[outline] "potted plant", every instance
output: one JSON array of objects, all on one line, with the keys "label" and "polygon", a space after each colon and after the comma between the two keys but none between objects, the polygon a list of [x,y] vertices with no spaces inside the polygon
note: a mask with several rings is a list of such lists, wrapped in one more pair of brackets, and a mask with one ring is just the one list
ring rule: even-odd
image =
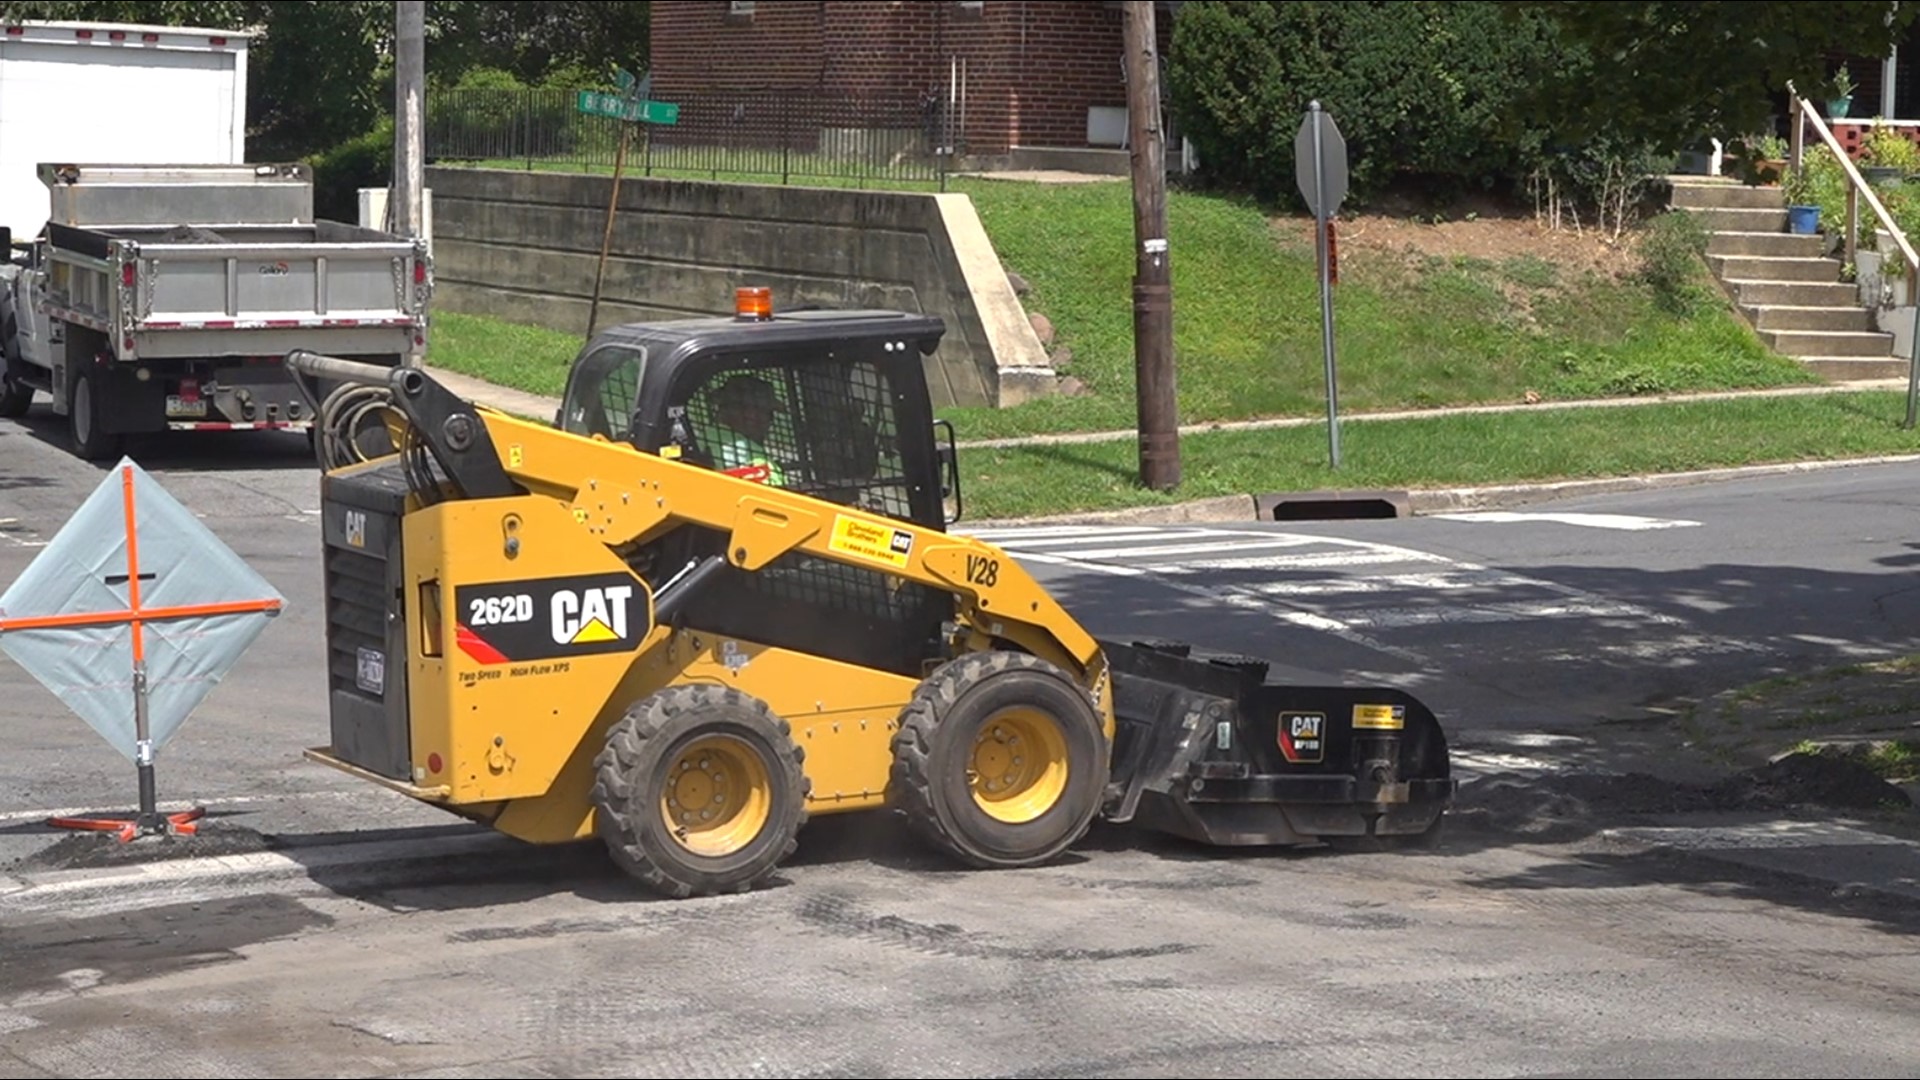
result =
[{"label": "potted plant", "polygon": [[1800,169],[1785,171],[1782,187],[1788,206],[1788,217],[1789,231],[1796,234],[1809,235],[1819,233],[1821,208],[1815,200],[1814,181],[1811,171],[1804,162]]},{"label": "potted plant", "polygon": [[1789,149],[1787,140],[1776,134],[1769,134],[1758,139],[1755,149],[1756,157],[1755,163],[1758,176],[1765,183],[1776,183],[1785,174]]},{"label": "potted plant", "polygon": [[1920,169],[1920,146],[1894,128],[1884,126],[1877,117],[1871,129],[1862,141],[1862,151],[1859,162],[1863,176],[1869,184],[1879,187],[1903,181],[1907,175]]},{"label": "potted plant", "polygon": [[1847,117],[1850,109],[1852,94],[1855,87],[1851,80],[1848,67],[1842,63],[1834,79],[1832,96],[1827,100],[1829,118],[1839,119]]}]

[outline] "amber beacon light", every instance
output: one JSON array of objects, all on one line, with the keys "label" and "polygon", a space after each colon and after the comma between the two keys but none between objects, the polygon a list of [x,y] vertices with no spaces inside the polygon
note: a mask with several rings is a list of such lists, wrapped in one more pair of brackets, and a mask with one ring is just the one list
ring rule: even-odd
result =
[{"label": "amber beacon light", "polygon": [[772,318],[772,301],[770,287],[741,287],[736,289],[736,318],[743,320],[766,320]]}]

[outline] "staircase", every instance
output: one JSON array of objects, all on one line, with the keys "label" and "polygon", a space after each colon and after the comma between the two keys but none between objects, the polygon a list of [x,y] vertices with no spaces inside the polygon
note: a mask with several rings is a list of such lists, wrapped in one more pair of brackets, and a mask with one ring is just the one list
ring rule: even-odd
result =
[{"label": "staircase", "polygon": [[1782,188],[1752,187],[1737,181],[1697,176],[1673,176],[1671,206],[1692,212],[1710,234],[1706,257],[1713,274],[1765,344],[1782,355],[1795,358],[1823,376],[1835,380],[1873,379],[1906,376],[1909,361],[1892,355],[1893,335],[1876,329],[1872,311],[1860,304],[1855,284],[1841,280],[1842,260],[1824,255],[1827,245],[1824,236],[1790,234]]}]

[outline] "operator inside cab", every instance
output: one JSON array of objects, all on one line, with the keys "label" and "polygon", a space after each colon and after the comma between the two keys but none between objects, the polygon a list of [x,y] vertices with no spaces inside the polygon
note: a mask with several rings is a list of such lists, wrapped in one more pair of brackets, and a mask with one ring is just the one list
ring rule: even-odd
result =
[{"label": "operator inside cab", "polygon": [[769,451],[768,440],[777,416],[783,411],[773,387],[757,375],[742,373],[731,376],[713,394],[714,419],[717,424],[715,454],[718,467],[729,474],[777,486],[786,486],[785,472]]}]

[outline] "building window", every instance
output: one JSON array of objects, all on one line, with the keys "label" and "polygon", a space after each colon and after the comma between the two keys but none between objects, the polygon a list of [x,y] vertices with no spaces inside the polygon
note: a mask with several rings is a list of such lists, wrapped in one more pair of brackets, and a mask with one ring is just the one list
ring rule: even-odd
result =
[{"label": "building window", "polygon": [[730,17],[750,18],[754,15],[755,4],[752,0],[730,0],[728,13]]}]

